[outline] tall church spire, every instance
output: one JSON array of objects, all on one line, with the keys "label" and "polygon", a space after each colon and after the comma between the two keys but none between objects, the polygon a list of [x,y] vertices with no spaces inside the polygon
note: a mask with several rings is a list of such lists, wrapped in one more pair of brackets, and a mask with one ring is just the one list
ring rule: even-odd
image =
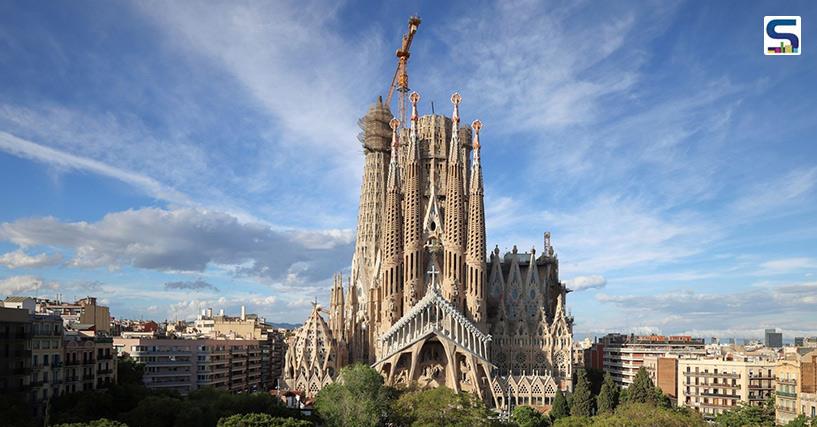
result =
[{"label": "tall church spire", "polygon": [[399,151],[398,133],[399,121],[395,118],[390,121],[392,132],[392,140],[391,157],[389,166],[383,228],[383,237],[381,241],[382,270],[381,277],[381,286],[383,298],[381,305],[381,332],[389,329],[395,321],[400,318],[402,312],[403,298],[403,271],[402,267],[403,243],[403,231],[400,178],[398,161]]},{"label": "tall church spire", "polygon": [[422,199],[423,195],[421,170],[418,135],[418,122],[417,103],[421,97],[416,91],[409,96],[412,104],[411,125],[407,157],[405,166],[404,203],[404,255],[403,260],[404,284],[403,295],[404,299],[403,310],[408,311],[420,298],[423,291],[423,270],[424,266],[423,257],[424,248],[422,224]]},{"label": "tall church spire", "polygon": [[463,305],[463,264],[465,228],[463,171],[460,160],[459,123],[459,105],[462,97],[457,93],[453,93],[451,99],[454,109],[452,116],[452,137],[447,162],[447,183],[445,216],[444,241],[443,295],[457,307],[461,309]]},{"label": "tall church spire", "polygon": [[468,244],[466,258],[466,302],[468,315],[481,327],[485,326],[486,317],[485,290],[486,274],[486,251],[485,230],[484,195],[482,174],[480,158],[480,148],[479,135],[482,124],[478,119],[471,124],[474,131],[473,142],[473,156],[470,183],[468,227]]},{"label": "tall church spire", "polygon": [[334,276],[334,284],[331,292],[330,305],[330,320],[329,324],[335,339],[340,340],[344,339],[345,335],[344,329],[345,325],[344,317],[345,317],[342,277],[342,273],[339,273]]}]

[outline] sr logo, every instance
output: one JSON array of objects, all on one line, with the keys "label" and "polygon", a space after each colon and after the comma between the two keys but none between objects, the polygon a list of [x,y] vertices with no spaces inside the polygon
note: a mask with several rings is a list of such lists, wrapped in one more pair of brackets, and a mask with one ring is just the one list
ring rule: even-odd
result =
[{"label": "sr logo", "polygon": [[764,16],[764,55],[800,55],[802,50],[801,45],[801,16]]}]

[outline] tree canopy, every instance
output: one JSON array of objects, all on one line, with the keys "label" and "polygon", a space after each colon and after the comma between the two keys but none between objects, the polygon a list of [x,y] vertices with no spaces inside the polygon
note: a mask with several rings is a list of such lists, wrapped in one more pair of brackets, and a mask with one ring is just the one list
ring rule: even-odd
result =
[{"label": "tree canopy", "polygon": [[555,420],[561,418],[566,417],[570,415],[570,408],[567,401],[566,397],[562,391],[557,389],[554,399],[552,407],[550,411],[550,416]]},{"label": "tree canopy", "polygon": [[388,414],[391,392],[384,387],[382,377],[375,370],[364,364],[355,364],[343,368],[340,372],[338,381],[323,388],[316,397],[315,409],[319,416],[330,426],[374,426],[380,423]]},{"label": "tree canopy", "polygon": [[216,427],[311,427],[313,424],[309,421],[290,418],[275,417],[262,413],[252,413],[235,415],[219,419]]},{"label": "tree canopy", "polygon": [[742,427],[747,426],[751,427],[758,426],[775,426],[775,417],[774,398],[772,397],[763,404],[759,406],[742,403],[734,410],[724,412],[715,417],[715,423],[720,426],[727,427]]},{"label": "tree canopy", "polygon": [[620,389],[609,373],[605,373],[603,382],[597,398],[597,412],[600,414],[609,414],[613,412],[618,405]]},{"label": "tree canopy", "polygon": [[127,424],[122,423],[117,421],[111,420],[104,418],[100,419],[86,422],[74,423],[68,423],[52,425],[52,427],[128,427]]},{"label": "tree canopy", "polygon": [[628,401],[635,403],[655,403],[655,392],[653,383],[644,367],[640,367],[632,383],[628,388]]},{"label": "tree canopy", "polygon": [[493,424],[494,414],[474,394],[463,392],[457,393],[445,387],[439,387],[433,389],[413,391],[408,391],[402,394],[396,401],[394,405],[394,419],[399,425],[416,426],[433,426],[439,425],[452,426],[489,426]]},{"label": "tree canopy", "polygon": [[577,372],[577,376],[576,383],[572,397],[570,409],[570,415],[579,416],[589,417],[595,414],[595,400],[592,394],[589,381],[585,369],[581,368]]},{"label": "tree canopy", "polygon": [[657,406],[649,403],[626,403],[621,405],[612,413],[600,414],[593,417],[578,417],[572,416],[559,419],[554,423],[554,427],[617,427],[621,426],[636,427],[652,427],[656,426],[669,427],[703,427],[707,424],[698,413],[687,408],[683,408],[679,410]]},{"label": "tree canopy", "polygon": [[511,420],[520,427],[549,427],[551,424],[549,418],[530,406],[524,405],[515,407],[511,416]]}]

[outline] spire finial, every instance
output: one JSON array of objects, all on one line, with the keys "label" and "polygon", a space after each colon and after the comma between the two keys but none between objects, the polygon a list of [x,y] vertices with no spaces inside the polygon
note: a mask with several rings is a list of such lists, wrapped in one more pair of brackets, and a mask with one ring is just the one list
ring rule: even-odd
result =
[{"label": "spire finial", "polygon": [[399,148],[398,134],[397,129],[399,128],[400,124],[400,120],[396,118],[392,118],[390,122],[389,123],[392,130],[392,149],[395,150]]},{"label": "spire finial", "polygon": [[462,99],[461,95],[457,92],[454,92],[451,96],[451,101],[454,106],[454,111],[452,116],[452,120],[456,126],[459,122],[459,105]]},{"label": "spire finial", "polygon": [[482,125],[481,121],[477,119],[472,122],[472,128],[474,129],[473,146],[474,149],[478,149],[480,148],[479,137],[480,130],[482,126]]},{"label": "spire finial", "polygon": [[418,92],[415,91],[411,93],[410,98],[409,96],[412,106],[412,113],[411,120],[415,123],[418,119],[417,108],[417,104],[420,100],[420,96]]}]

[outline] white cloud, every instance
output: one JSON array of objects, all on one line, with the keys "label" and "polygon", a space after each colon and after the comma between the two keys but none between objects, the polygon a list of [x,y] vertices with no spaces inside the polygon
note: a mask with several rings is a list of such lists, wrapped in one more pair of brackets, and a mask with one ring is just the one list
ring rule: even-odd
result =
[{"label": "white cloud", "polygon": [[306,166],[316,158],[322,158],[322,176],[349,184],[359,179],[361,168],[360,153],[355,136],[358,132],[356,121],[363,111],[362,107],[372,102],[387,85],[387,78],[380,66],[391,60],[380,33],[368,31],[350,37],[341,35],[345,21],[337,16],[339,4],[323,1],[308,1],[295,3],[280,2],[255,4],[228,2],[183,5],[164,2],[139,3],[139,9],[167,36],[171,46],[190,56],[200,56],[233,76],[275,121],[276,162]]},{"label": "white cloud", "polygon": [[805,200],[812,195],[817,187],[817,167],[796,169],[768,180],[764,175],[763,181],[747,188],[748,191],[731,204],[731,209],[745,219],[765,214],[776,214],[785,213],[799,202]]},{"label": "white cloud", "polygon": [[808,257],[794,257],[792,258],[788,258],[772,260],[761,263],[758,274],[777,274],[803,270],[812,270],[817,269],[817,259]]},{"label": "white cloud", "polygon": [[57,265],[63,260],[62,255],[58,253],[52,254],[42,253],[34,255],[28,255],[21,249],[6,253],[0,256],[0,266],[4,266],[11,269],[20,268],[36,268]]},{"label": "white cloud", "polygon": [[59,284],[55,282],[47,282],[41,278],[27,275],[21,276],[12,276],[4,279],[0,279],[0,295],[13,296],[38,296],[40,292],[59,289]]},{"label": "white cloud", "polygon": [[17,156],[46,163],[67,169],[87,171],[110,177],[135,186],[142,189],[148,194],[159,199],[177,203],[186,204],[190,202],[186,196],[174,190],[163,185],[154,179],[143,175],[114,167],[99,161],[71,154],[26,140],[0,130],[0,149]]},{"label": "white cloud", "polygon": [[804,282],[784,285],[768,285],[751,287],[745,290],[719,293],[694,291],[689,289],[649,294],[612,295],[603,293],[596,294],[595,298],[598,302],[616,306],[622,318],[607,326],[615,329],[645,325],[657,325],[669,333],[710,329],[712,325],[717,325],[720,330],[751,330],[761,328],[777,327],[793,330],[811,330],[813,335],[817,330],[817,282]]},{"label": "white cloud", "polygon": [[574,291],[581,291],[591,289],[599,289],[604,287],[607,282],[603,276],[599,275],[590,275],[586,276],[578,276],[563,282],[570,289]]},{"label": "white cloud", "polygon": [[555,226],[554,243],[562,255],[562,270],[571,273],[603,272],[632,266],[673,261],[695,254],[702,250],[702,244],[717,236],[715,229],[704,220],[693,214],[669,214],[654,208],[634,198],[600,196],[579,207],[575,211],[545,214],[545,221]]},{"label": "white cloud", "polygon": [[42,245],[73,250],[73,255],[67,262],[69,266],[117,268],[127,266],[164,271],[202,271],[209,265],[232,266],[237,274],[252,276],[284,285],[322,286],[332,273],[347,266],[351,258],[353,235],[351,231],[338,230],[316,231],[292,230],[277,230],[258,223],[242,223],[234,216],[220,212],[188,208],[169,210],[153,208],[109,213],[96,223],[79,222],[67,223],[52,217],[26,219],[0,224],[0,240],[6,240],[21,246]]}]

